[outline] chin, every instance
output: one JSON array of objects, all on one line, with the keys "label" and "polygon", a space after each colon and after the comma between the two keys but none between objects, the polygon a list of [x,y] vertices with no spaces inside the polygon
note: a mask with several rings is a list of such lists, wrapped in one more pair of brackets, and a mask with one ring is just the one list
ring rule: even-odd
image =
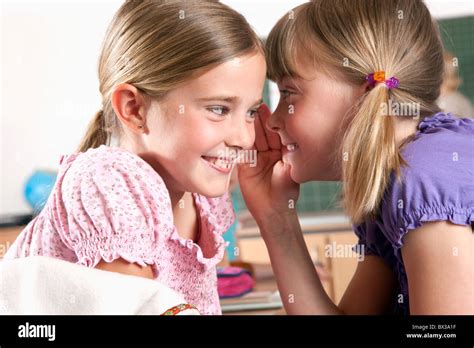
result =
[{"label": "chin", "polygon": [[307,160],[302,163],[298,163],[298,166],[291,166],[291,176],[292,180],[300,184],[313,181],[340,181],[340,172],[335,167],[326,161],[321,159],[317,160],[313,159],[311,160]]},{"label": "chin", "polygon": [[306,171],[301,168],[296,169],[292,165],[290,173],[291,178],[295,183],[301,184],[313,181],[331,181],[336,180],[330,171],[325,171],[320,169],[310,172]]},{"label": "chin", "polygon": [[194,191],[199,194],[210,198],[214,198],[219,197],[223,195],[227,192],[226,189],[226,182],[221,183],[223,184],[210,185],[200,186]]},{"label": "chin", "polygon": [[318,172],[314,173],[311,175],[311,179],[307,181],[340,181],[340,178],[335,175],[331,171],[327,170],[329,171],[322,172]]},{"label": "chin", "polygon": [[301,173],[291,165],[290,166],[290,176],[293,181],[299,184],[301,184],[309,180],[305,180]]}]

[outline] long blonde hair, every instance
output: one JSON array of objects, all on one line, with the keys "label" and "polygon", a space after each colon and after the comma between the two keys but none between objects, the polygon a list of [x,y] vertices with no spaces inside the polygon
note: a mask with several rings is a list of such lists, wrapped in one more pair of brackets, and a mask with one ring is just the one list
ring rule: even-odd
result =
[{"label": "long blonde hair", "polygon": [[130,83],[147,96],[158,100],[182,83],[220,63],[254,51],[263,51],[262,43],[243,16],[227,6],[216,1],[174,0],[131,0],[125,2],[115,15],[107,30],[99,59],[98,74],[102,99],[102,108],[93,118],[79,147],[79,152],[105,144],[109,144],[113,136],[121,136],[121,127],[112,107],[111,96],[114,87],[121,83]]},{"label": "long blonde hair", "polygon": [[305,78],[298,71],[298,57],[309,57],[315,68],[324,72],[330,76],[356,86],[363,85],[368,74],[384,70],[387,78],[394,76],[399,80],[398,88],[389,90],[382,84],[378,84],[372,89],[368,90],[346,115],[341,150],[343,154],[348,154],[347,160],[339,161],[342,172],[344,204],[347,213],[353,222],[358,223],[375,217],[393,171],[399,176],[401,166],[405,164],[395,140],[395,119],[383,113],[382,103],[418,103],[420,120],[440,110],[436,104],[442,79],[443,65],[443,53],[438,28],[422,0],[313,0],[296,8],[280,20],[270,33],[266,43],[268,74],[270,79],[277,81],[285,76]]}]

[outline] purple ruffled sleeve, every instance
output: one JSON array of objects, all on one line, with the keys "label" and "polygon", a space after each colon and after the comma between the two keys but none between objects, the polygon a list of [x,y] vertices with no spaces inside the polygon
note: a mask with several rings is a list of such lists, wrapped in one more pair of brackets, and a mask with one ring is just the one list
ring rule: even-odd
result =
[{"label": "purple ruffled sleeve", "polygon": [[418,228],[425,222],[440,221],[447,221],[460,225],[470,225],[474,219],[474,121],[469,119],[462,119],[456,118],[449,114],[439,113],[421,122],[417,136],[413,142],[409,144],[403,152],[403,156],[410,166],[402,168],[402,180],[397,180],[392,175],[392,184],[387,193],[382,204],[381,217],[383,221],[384,233],[395,249],[401,248],[403,244],[403,238],[409,231]]},{"label": "purple ruffled sleeve", "polygon": [[354,230],[359,239],[359,251],[362,245],[366,255],[375,255],[381,257],[398,277],[397,297],[393,299],[395,313],[409,314],[408,286],[406,273],[401,253],[405,235],[428,221],[447,221],[460,225],[471,225],[474,219],[474,120],[457,118],[450,114],[439,113],[421,121],[414,140],[405,146],[402,154],[408,165],[402,168],[400,181],[392,174],[390,184],[385,193],[379,213],[374,221],[370,221],[354,226]]}]

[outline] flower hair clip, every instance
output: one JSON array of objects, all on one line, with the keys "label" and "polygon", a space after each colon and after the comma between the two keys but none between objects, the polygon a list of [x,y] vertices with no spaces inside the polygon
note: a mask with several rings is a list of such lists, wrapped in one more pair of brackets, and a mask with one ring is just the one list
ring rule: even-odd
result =
[{"label": "flower hair clip", "polygon": [[378,72],[368,74],[365,79],[369,82],[369,86],[373,88],[377,83],[384,82],[387,88],[389,89],[393,89],[398,87],[399,81],[396,77],[393,76],[387,79],[385,79],[385,72],[383,71],[376,71]]}]

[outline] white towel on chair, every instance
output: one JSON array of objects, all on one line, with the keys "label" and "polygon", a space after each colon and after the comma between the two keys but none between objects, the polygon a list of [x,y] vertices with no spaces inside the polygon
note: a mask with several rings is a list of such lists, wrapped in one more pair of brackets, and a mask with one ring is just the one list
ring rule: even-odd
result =
[{"label": "white towel on chair", "polygon": [[[0,314],[38,315],[43,314],[51,315],[55,314],[62,315],[78,314],[82,315],[93,314],[101,315],[110,314],[114,315],[139,314],[161,314],[173,307],[186,303],[182,295],[155,280],[89,268],[69,262],[53,258],[40,256],[31,257],[0,261]],[[200,314],[196,309],[186,309],[178,314]]]}]

